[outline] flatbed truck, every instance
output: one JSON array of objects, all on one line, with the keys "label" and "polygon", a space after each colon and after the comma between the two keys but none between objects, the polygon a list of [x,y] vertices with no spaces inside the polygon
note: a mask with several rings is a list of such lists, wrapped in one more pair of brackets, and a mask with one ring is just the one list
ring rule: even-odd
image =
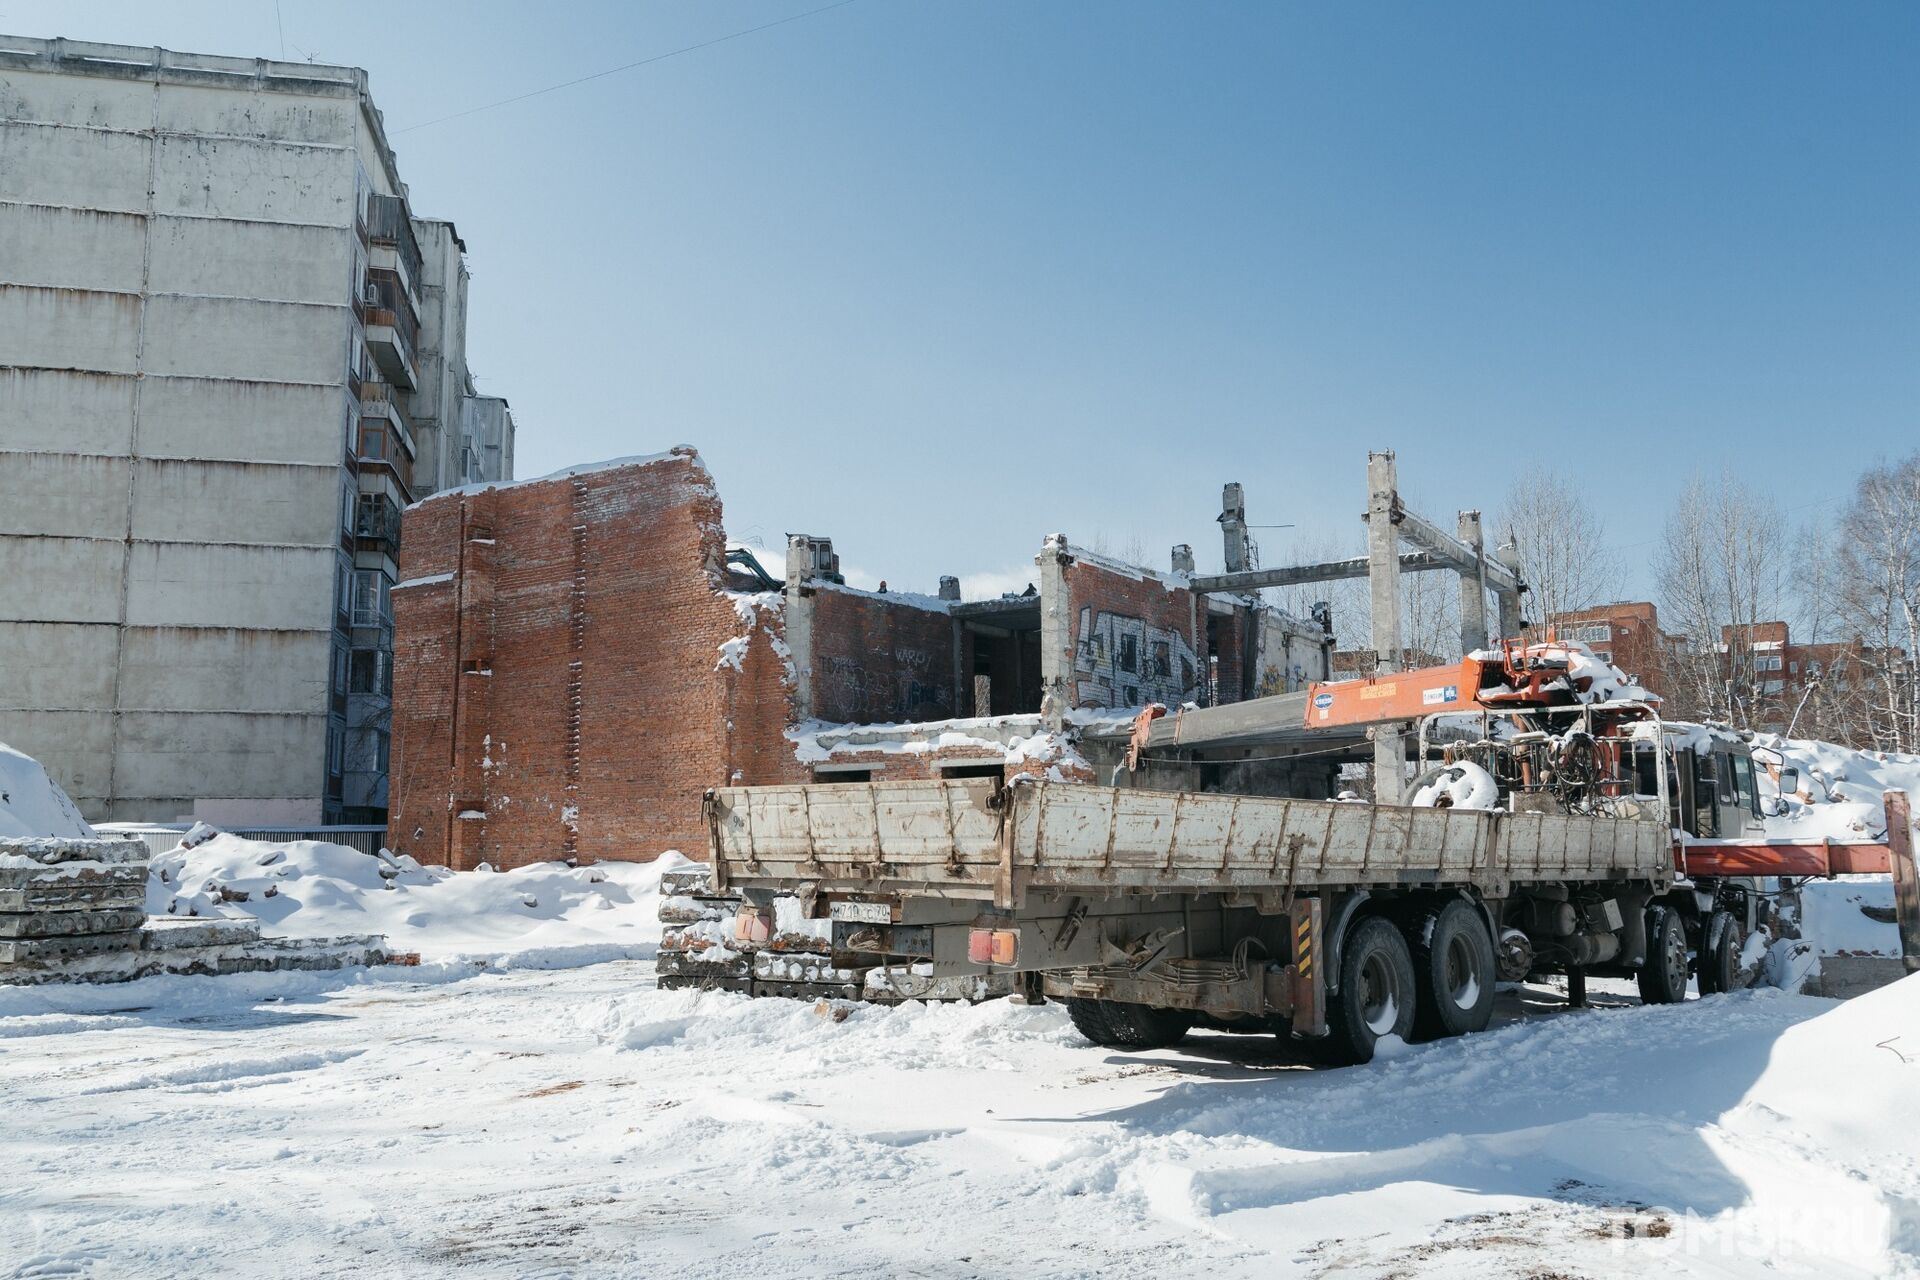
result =
[{"label": "flatbed truck", "polygon": [[[1422,806],[1030,780],[967,779],[721,788],[707,794],[714,883],[744,894],[739,930],[765,929],[774,895],[796,895],[808,916],[832,920],[833,949],[849,964],[930,963],[935,977],[1007,973],[1028,997],[1063,999],[1077,1027],[1095,1043],[1131,1049],[1171,1045],[1195,1026],[1301,1038],[1329,1062],[1365,1062],[1383,1037],[1435,1038],[1485,1029],[1499,982],[1564,972],[1578,1001],[1588,975],[1632,976],[1647,1003],[1683,1001],[1695,976],[1702,995],[1733,989],[1752,978],[1744,947],[1764,916],[1762,877],[1912,869],[1905,796],[1889,792],[1887,843],[1855,846],[1788,844],[1765,838],[1755,762],[1737,737],[1672,732],[1649,703],[1585,702],[1563,659],[1512,646],[1501,655],[1427,673],[1317,687],[1305,701],[1308,730],[1401,714],[1401,704],[1434,706],[1423,686],[1455,691],[1420,735],[1451,720],[1452,741],[1424,782],[1476,768],[1499,790],[1498,808],[1448,807],[1444,785],[1425,788],[1439,803]],[[1152,741],[1145,715],[1135,743]]]}]

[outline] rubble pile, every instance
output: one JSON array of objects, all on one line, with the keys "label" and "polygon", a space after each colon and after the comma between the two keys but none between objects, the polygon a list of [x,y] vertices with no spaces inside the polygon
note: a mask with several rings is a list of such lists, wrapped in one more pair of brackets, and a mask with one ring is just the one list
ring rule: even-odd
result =
[{"label": "rubble pile", "polygon": [[148,848],[141,840],[82,837],[0,837],[0,984],[28,984],[55,981],[120,982],[157,973],[218,974],[264,970],[323,969],[388,962],[392,958],[383,938],[371,935],[301,938],[264,938],[255,919],[148,917],[146,908],[149,880]]},{"label": "rubble pile", "polygon": [[692,865],[664,873],[658,917],[665,926],[655,966],[660,988],[692,988],[806,1000],[845,999],[891,1004],[906,1000],[979,1001],[1008,994],[1012,986],[1005,975],[934,979],[929,966],[850,964],[856,958],[833,953],[829,921],[805,919],[798,899],[787,895],[776,899],[774,918],[763,930],[736,929],[742,895],[713,889],[709,867]]},{"label": "rubble pile", "polygon": [[138,841],[84,838],[0,837],[0,976],[11,970],[39,968],[82,957],[140,949],[148,867],[146,846]]}]

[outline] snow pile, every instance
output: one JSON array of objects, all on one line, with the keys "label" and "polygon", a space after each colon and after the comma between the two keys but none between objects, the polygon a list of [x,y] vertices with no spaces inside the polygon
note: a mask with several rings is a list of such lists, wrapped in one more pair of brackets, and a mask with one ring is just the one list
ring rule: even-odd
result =
[{"label": "snow pile", "polygon": [[823,763],[839,755],[927,755],[942,752],[977,752],[981,761],[1017,764],[1052,751],[1069,749],[1065,743],[1051,744],[1052,736],[1038,715],[1009,715],[893,724],[842,724],[810,719],[785,730],[800,763]]},{"label": "snow pile", "polygon": [[662,929],[657,918],[661,875],[690,861],[671,851],[652,863],[600,863],[576,868],[550,861],[501,873],[422,866],[409,856],[368,855],[338,844],[309,841],[270,843],[219,833],[190,848],[183,845],[151,861],[146,909],[153,915],[256,917],[269,935],[308,937],[384,933],[396,949],[439,959],[460,957],[552,968],[619,958],[650,958],[656,949]]},{"label": "snow pile", "polygon": [[69,796],[48,774],[37,760],[0,742],[0,837],[47,837],[92,838],[97,834],[86,822]]},{"label": "snow pile", "polygon": [[1839,877],[1829,880],[1810,880],[1801,886],[1799,929],[1802,937],[1815,942],[1823,955],[1902,955],[1898,928],[1894,921],[1894,894],[1891,876],[1864,875]]},{"label": "snow pile", "polygon": [[1495,810],[1501,806],[1498,783],[1484,768],[1470,761],[1462,761],[1439,770],[1426,782],[1415,789],[1411,802],[1413,807]]},{"label": "snow pile", "polygon": [[[1752,740],[1754,756],[1764,767],[1763,794],[1778,811],[1767,819],[1768,835],[1786,839],[1878,842],[1885,837],[1884,792],[1901,789],[1920,807],[1920,755],[1855,750],[1825,742],[1757,733]],[[1781,770],[1796,770],[1796,784],[1781,790]]]}]

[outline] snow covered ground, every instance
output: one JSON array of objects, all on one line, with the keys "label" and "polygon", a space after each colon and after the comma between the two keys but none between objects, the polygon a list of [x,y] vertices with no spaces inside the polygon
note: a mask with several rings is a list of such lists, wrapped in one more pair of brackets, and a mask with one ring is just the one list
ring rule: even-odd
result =
[{"label": "snow covered ground", "polygon": [[0,988],[0,1275],[199,1276],[1121,1276],[1574,1276],[1885,1275],[1920,1265],[1920,979],[1844,1005],[1767,990],[1649,1009],[1602,993],[1610,1007],[1564,1014],[1544,988],[1502,996],[1501,1026],[1481,1036],[1404,1049],[1365,1068],[1310,1070],[1262,1039],[1198,1034],[1177,1050],[1126,1054],[1081,1042],[1059,1006],[831,1006],[655,989],[649,961],[625,960],[557,971],[428,961],[417,969],[147,979],[123,986]]}]

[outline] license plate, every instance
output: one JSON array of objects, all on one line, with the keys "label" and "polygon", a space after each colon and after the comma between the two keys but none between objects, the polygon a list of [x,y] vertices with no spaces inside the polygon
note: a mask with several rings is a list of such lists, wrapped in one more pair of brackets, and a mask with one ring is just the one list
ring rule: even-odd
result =
[{"label": "license plate", "polygon": [[876,903],[837,901],[830,904],[830,918],[835,921],[852,923],[887,924],[892,923],[892,908],[886,903]]}]

